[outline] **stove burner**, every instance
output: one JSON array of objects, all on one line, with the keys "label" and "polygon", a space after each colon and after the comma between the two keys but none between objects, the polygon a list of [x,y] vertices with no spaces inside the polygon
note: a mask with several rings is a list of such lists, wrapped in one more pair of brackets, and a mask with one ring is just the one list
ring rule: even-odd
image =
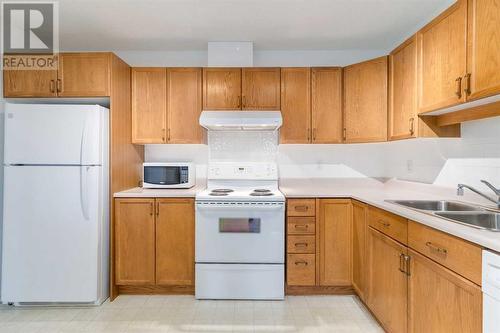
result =
[{"label": "stove burner", "polygon": [[268,192],[254,192],[250,193],[250,196],[272,196],[275,194]]},{"label": "stove burner", "polygon": [[227,196],[228,194],[229,193],[221,192],[212,192],[208,194],[211,196]]},{"label": "stove burner", "polygon": [[210,191],[213,193],[230,193],[235,191],[231,189],[221,188],[219,189],[214,189]]},{"label": "stove burner", "polygon": [[268,193],[272,191],[268,189],[267,189],[254,189],[253,192],[256,193]]}]

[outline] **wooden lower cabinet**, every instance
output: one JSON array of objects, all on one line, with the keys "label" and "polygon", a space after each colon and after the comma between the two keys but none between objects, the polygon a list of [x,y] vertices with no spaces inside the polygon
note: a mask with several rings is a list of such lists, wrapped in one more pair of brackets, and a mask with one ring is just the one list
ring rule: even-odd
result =
[{"label": "wooden lower cabinet", "polygon": [[365,300],[365,284],[366,276],[365,272],[366,268],[366,249],[367,217],[368,207],[366,204],[353,200],[352,203],[352,212],[353,218],[352,226],[353,230],[352,239],[352,285],[359,297],[363,300]]},{"label": "wooden lower cabinet", "polygon": [[316,284],[316,280],[315,276],[316,270],[315,254],[287,254],[287,285],[292,286],[313,286]]},{"label": "wooden lower cabinet", "polygon": [[480,287],[414,251],[409,250],[411,259],[410,270],[408,299],[409,309],[409,321],[408,332],[482,332],[482,293]]},{"label": "wooden lower cabinet", "polygon": [[396,333],[407,332],[407,306],[408,278],[405,272],[402,268],[402,264],[407,253],[407,248],[394,240],[374,229],[369,226],[367,236],[367,254],[368,252],[366,302],[368,306],[383,326],[387,332],[394,332]]}]

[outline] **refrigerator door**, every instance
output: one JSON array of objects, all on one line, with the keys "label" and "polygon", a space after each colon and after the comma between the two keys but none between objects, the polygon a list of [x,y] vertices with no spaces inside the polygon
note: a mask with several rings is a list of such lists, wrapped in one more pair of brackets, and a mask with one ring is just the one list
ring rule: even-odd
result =
[{"label": "refrigerator door", "polygon": [[95,302],[99,296],[99,264],[101,259],[99,255],[99,231],[102,219],[101,194],[101,166],[5,166],[5,186],[3,236],[2,301],[18,303],[28,302],[75,302],[82,303]]},{"label": "refrigerator door", "polygon": [[5,115],[5,139],[4,164],[24,164],[33,165],[40,164],[61,165],[100,165],[102,161],[102,142],[103,134],[101,125],[107,109],[94,105],[52,105],[30,104],[6,104]]}]

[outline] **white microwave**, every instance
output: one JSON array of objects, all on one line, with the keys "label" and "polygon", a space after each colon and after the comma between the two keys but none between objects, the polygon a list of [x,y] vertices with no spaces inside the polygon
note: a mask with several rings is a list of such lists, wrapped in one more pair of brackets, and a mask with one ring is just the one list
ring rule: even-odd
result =
[{"label": "white microwave", "polygon": [[195,166],[191,163],[165,163],[162,162],[158,163],[143,163],[143,188],[192,188],[195,184]]}]

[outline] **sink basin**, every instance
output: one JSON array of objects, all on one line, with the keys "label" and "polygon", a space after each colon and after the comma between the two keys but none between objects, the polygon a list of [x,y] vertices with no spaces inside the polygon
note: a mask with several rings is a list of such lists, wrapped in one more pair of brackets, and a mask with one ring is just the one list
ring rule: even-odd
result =
[{"label": "sink basin", "polygon": [[458,202],[441,200],[432,201],[426,200],[391,200],[389,202],[411,208],[428,211],[440,211],[444,212],[449,211],[483,211],[484,209],[476,206]]},{"label": "sink basin", "polygon": [[461,213],[457,212],[435,212],[434,214],[441,217],[463,224],[471,226],[478,228],[485,229],[493,231],[500,231],[500,213],[496,213],[484,211],[485,212],[465,212]]}]

